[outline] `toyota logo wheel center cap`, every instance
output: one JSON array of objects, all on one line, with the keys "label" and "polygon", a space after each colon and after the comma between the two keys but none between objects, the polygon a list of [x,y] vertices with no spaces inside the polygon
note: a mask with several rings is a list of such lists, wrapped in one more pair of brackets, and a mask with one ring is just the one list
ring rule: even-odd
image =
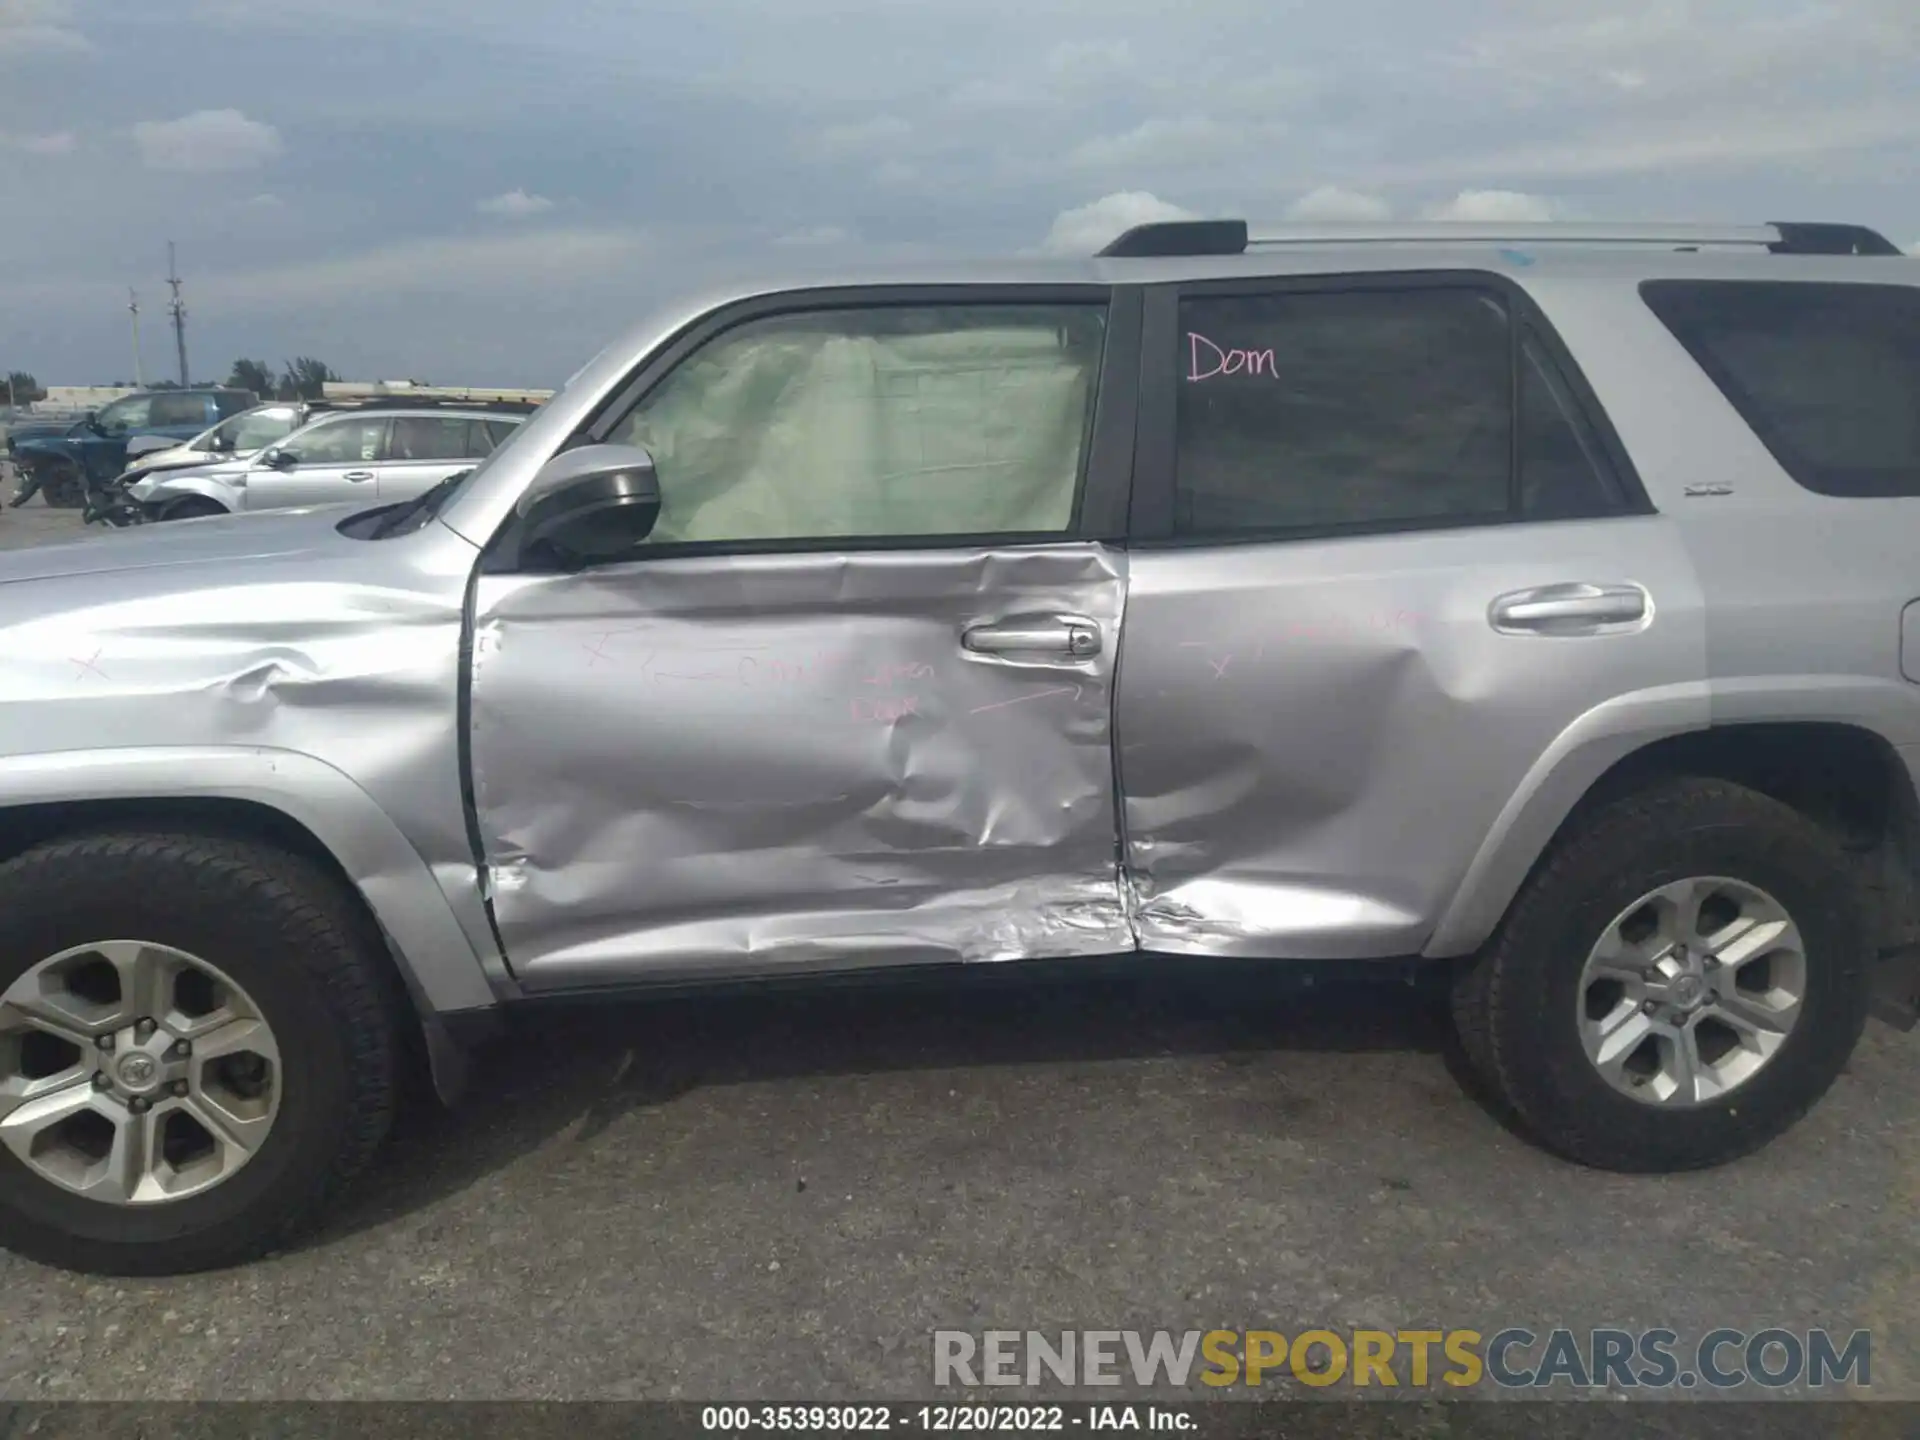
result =
[{"label": "toyota logo wheel center cap", "polygon": [[115,1065],[115,1074],[120,1084],[128,1090],[141,1091],[152,1088],[159,1079],[160,1067],[152,1056],[138,1051],[120,1056]]}]

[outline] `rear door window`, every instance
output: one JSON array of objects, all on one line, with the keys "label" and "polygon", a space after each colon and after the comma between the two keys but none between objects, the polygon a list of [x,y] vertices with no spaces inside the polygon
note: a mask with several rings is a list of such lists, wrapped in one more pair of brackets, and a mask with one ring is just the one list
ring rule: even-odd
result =
[{"label": "rear door window", "polygon": [[469,458],[469,420],[465,417],[432,417],[405,416],[394,419],[390,456],[393,461],[432,461]]},{"label": "rear door window", "polygon": [[1833,497],[1920,496],[1920,287],[1901,285],[1762,281],[1649,281],[1640,286],[1643,299],[1698,363],[1792,479],[1808,490]]},{"label": "rear door window", "polygon": [[1586,422],[1543,340],[1497,292],[1467,284],[1188,295],[1180,304],[1173,528],[1176,535],[1213,536],[1315,534],[1611,515],[1629,508],[1617,475]]}]

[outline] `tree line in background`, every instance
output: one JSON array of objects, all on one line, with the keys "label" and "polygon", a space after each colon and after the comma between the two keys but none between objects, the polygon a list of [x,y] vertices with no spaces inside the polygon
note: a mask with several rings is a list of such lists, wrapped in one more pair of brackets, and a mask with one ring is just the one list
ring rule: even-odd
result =
[{"label": "tree line in background", "polygon": [[[325,384],[342,378],[321,360],[306,355],[287,361],[277,375],[268,362],[243,358],[235,361],[224,384],[229,387],[248,390],[266,400],[323,399]],[[13,403],[24,405],[45,399],[47,391],[30,372],[14,371],[5,375],[7,394],[0,394],[0,404]],[[161,380],[147,385],[148,390],[182,389],[176,381]],[[123,381],[116,381],[113,388],[131,388]]]},{"label": "tree line in background", "polygon": [[225,383],[230,387],[249,390],[262,397],[283,400],[323,398],[324,385],[342,378],[321,360],[307,355],[286,362],[277,378],[271,366],[266,362],[242,358],[235,361]]}]

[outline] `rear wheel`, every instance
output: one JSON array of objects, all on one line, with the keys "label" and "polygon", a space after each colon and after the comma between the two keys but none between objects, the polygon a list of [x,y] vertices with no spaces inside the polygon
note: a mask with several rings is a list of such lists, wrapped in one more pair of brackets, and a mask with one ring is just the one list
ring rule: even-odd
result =
[{"label": "rear wheel", "polygon": [[261,845],[207,836],[129,832],[50,842],[0,866],[0,1243],[32,1259],[72,1269],[113,1274],[181,1273],[239,1262],[269,1251],[305,1229],[373,1153],[389,1125],[399,1064],[393,1003],[377,935],[340,888],[301,859]]},{"label": "rear wheel", "polygon": [[1750,1152],[1788,1129],[1826,1092],[1846,1062],[1866,1022],[1871,981],[1870,942],[1855,876],[1834,839],[1807,818],[1764,795],[1716,780],[1681,778],[1606,806],[1556,848],[1524,889],[1492,943],[1455,980],[1454,1009],[1463,1049],[1482,1079],[1542,1143],[1564,1156],[1605,1169],[1672,1172],[1715,1165]]}]

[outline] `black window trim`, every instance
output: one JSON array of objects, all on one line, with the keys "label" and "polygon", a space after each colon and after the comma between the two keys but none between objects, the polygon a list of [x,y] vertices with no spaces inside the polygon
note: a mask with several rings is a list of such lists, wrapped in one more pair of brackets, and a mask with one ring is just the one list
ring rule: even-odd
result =
[{"label": "black window trim", "polygon": [[[1335,273],[1289,276],[1253,276],[1156,284],[1145,287],[1138,408],[1138,442],[1129,519],[1129,543],[1144,548],[1193,548],[1338,539],[1514,525],[1586,523],[1657,513],[1615,427],[1567,346],[1532,298],[1510,278],[1493,271],[1466,270]],[[1276,527],[1211,534],[1174,533],[1177,439],[1179,310],[1183,299],[1416,290],[1461,289],[1493,297],[1508,316],[1513,417],[1509,499],[1507,511],[1313,527]],[[1584,428],[1611,467],[1621,503],[1609,514],[1579,519],[1526,516],[1520,512],[1519,393],[1523,342],[1534,339],[1576,411],[1575,424]]]},{"label": "black window trim", "polygon": [[[851,286],[786,291],[722,305],[695,320],[642,360],[574,432],[562,449],[604,441],[633,408],[687,357],[724,332],[761,319],[791,314],[939,306],[1001,307],[1083,305],[1104,307],[1103,341],[1072,520],[1064,531],[840,537],[675,543],[651,546],[632,557],[596,565],[592,572],[603,575],[630,565],[719,556],[1036,548],[1093,542],[1121,545],[1125,541],[1135,453],[1143,287],[1130,285],[988,283],[984,284]],[[522,571],[520,518],[510,512],[488,544],[481,566],[488,574]],[[528,572],[547,573],[550,567],[527,563]]]},{"label": "black window trim", "polygon": [[1716,388],[1736,419],[1758,440],[1784,476],[1803,492],[1829,499],[1914,499],[1915,490],[1883,492],[1824,484],[1828,468],[1799,450],[1782,434],[1780,425],[1699,337],[1665,314],[1657,302],[1662,295],[1719,290],[1747,291],[1788,289],[1799,292],[1844,289],[1851,291],[1894,292],[1911,298],[1916,293],[1914,285],[1897,281],[1787,280],[1764,278],[1664,279],[1642,281],[1637,292],[1646,309]]}]

